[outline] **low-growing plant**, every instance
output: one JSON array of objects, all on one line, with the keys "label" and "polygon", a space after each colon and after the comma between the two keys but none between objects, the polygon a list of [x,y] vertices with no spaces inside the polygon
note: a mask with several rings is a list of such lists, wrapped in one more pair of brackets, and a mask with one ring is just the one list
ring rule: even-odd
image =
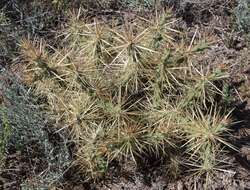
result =
[{"label": "low-growing plant", "polygon": [[218,172],[223,172],[230,173],[230,171],[226,169],[229,165],[223,156],[226,153],[221,150],[217,150],[216,147],[210,146],[206,146],[208,147],[203,147],[203,148],[199,153],[194,156],[191,157],[186,163],[187,166],[191,167],[190,171],[194,173],[192,174],[199,177],[203,177],[204,181],[203,188],[208,190],[211,186],[215,177]]},{"label": "low-growing plant", "polygon": [[[1,94],[4,98],[0,105],[0,144],[1,151],[1,155],[5,155],[5,152],[8,152],[9,163],[11,163],[11,168],[4,166],[9,175],[16,175],[15,171],[10,170],[13,167],[18,167],[20,163],[15,164],[15,160],[12,163],[12,159],[16,159],[16,157],[9,154],[19,152],[21,157],[26,159],[24,162],[33,162],[35,158],[37,162],[42,163],[38,166],[42,169],[37,169],[35,165],[22,171],[26,178],[33,174],[37,176],[31,176],[38,179],[37,184],[45,188],[49,188],[49,185],[56,184],[61,177],[63,172],[69,165],[71,161],[68,149],[65,145],[67,140],[67,136],[65,136],[61,133],[57,133],[60,137],[61,143],[55,144],[51,142],[46,130],[46,118],[40,106],[35,103],[36,99],[21,83],[17,81],[17,76],[14,74],[6,71],[1,73],[1,77],[0,84]],[[28,186],[25,181],[19,181],[24,185]],[[8,186],[5,188],[12,188],[12,186]],[[32,149],[33,145],[37,149]],[[6,164],[3,160],[2,164]],[[39,154],[36,153],[40,150]],[[6,174],[0,174],[5,176]]]},{"label": "low-growing plant", "polygon": [[199,109],[198,108],[197,113],[194,112],[191,117],[191,120],[186,122],[184,129],[188,133],[186,137],[188,138],[187,144],[189,145],[191,151],[195,153],[199,151],[199,149],[203,149],[203,148],[208,146],[215,147],[219,145],[220,143],[225,145],[233,149],[233,146],[225,140],[223,136],[230,131],[228,131],[228,126],[231,122],[228,114],[224,116],[220,116],[217,110],[213,110],[211,109],[206,115]]},{"label": "low-growing plant", "polygon": [[191,80],[186,86],[187,90],[186,93],[186,100],[185,98],[183,102],[185,107],[186,105],[190,106],[200,104],[201,104],[200,107],[204,106],[206,109],[208,104],[213,104],[214,101],[216,96],[220,96],[222,97],[224,96],[222,91],[221,82],[229,76],[225,73],[218,69],[213,71],[212,72],[209,68],[203,69],[205,68],[198,68],[191,66],[192,68],[193,73],[191,73]]},{"label": "low-growing plant", "polygon": [[102,177],[103,177],[108,167],[108,161],[106,156],[108,148],[105,142],[106,142],[109,137],[106,131],[101,122],[99,125],[93,124],[91,126],[83,128],[83,132],[81,135],[81,140],[77,141],[79,147],[77,153],[76,152],[77,158],[76,163],[80,168],[81,172],[82,172],[91,179],[97,180]]},{"label": "low-growing plant", "polygon": [[249,33],[250,31],[250,13],[250,1],[248,0],[239,0],[238,2],[238,6],[236,7],[234,11],[236,19],[236,22],[238,26],[238,29],[245,32]]},{"label": "low-growing plant", "polygon": [[[191,62],[191,57],[207,49],[207,43],[192,41],[186,43],[184,36],[170,26],[172,22],[169,14],[159,12],[151,19],[136,19],[132,22],[127,20],[121,24],[115,21],[110,24],[100,20],[91,22],[87,19],[82,19],[79,14],[72,18],[60,36],[64,36],[62,43],[56,48],[27,40],[23,40],[21,47],[24,58],[28,64],[25,76],[29,79],[26,83],[42,98],[44,107],[50,114],[49,118],[60,130],[71,129],[71,138],[76,145],[75,158],[75,163],[88,180],[97,180],[103,177],[108,170],[111,162],[116,161],[123,166],[132,161],[137,163],[151,156],[166,158],[170,158],[175,175],[179,174],[178,163],[174,157],[173,150],[185,149],[183,156],[190,160],[196,158],[197,162],[193,163],[203,173],[214,169],[214,164],[207,153],[209,148],[215,156],[226,146],[233,148],[227,140],[226,135],[231,122],[229,114],[223,115],[216,108],[218,96],[223,96],[223,89],[227,72],[203,65],[197,65]],[[176,34],[181,40],[175,40]]]},{"label": "low-growing plant", "polygon": [[130,160],[132,159],[136,164],[136,158],[141,156],[140,155],[146,150],[146,143],[145,134],[148,132],[145,127],[139,126],[141,125],[130,123],[132,124],[127,124],[121,127],[120,128],[115,137],[116,140],[112,143],[114,147],[112,152],[111,153],[112,157],[120,159],[125,158],[126,160]]},{"label": "low-growing plant", "polygon": [[0,132],[1,137],[0,138],[0,157],[1,163],[5,156],[5,152],[9,138],[11,134],[11,128],[9,124],[8,118],[7,118],[5,113],[0,106],[0,111],[1,115],[0,120],[1,127]]}]

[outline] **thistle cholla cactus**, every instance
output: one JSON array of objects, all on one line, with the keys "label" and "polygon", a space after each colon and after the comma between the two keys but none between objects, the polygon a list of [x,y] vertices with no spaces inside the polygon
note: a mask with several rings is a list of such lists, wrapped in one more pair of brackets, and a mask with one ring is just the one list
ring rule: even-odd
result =
[{"label": "thistle cholla cactus", "polygon": [[[151,19],[139,18],[132,21],[126,20],[121,24],[115,20],[109,24],[104,21],[81,19],[80,12],[70,20],[60,36],[64,38],[58,48],[54,48],[37,40],[24,40],[20,43],[24,62],[27,66],[24,81],[41,100],[41,104],[49,114],[47,119],[53,122],[55,127],[60,131],[66,130],[70,132],[70,137],[75,144],[75,159],[74,163],[88,180],[97,180],[103,178],[113,161],[125,167],[127,163],[135,162],[135,165],[148,157],[156,156],[177,163],[175,154],[180,149],[187,149],[181,157],[200,157],[191,165],[196,166],[210,159],[214,155],[202,156],[211,148],[215,153],[220,152],[223,146],[233,147],[224,138],[224,134],[227,134],[229,123],[223,125],[222,118],[216,106],[217,100],[223,97],[222,88],[227,77],[226,72],[217,68],[212,68],[204,63],[197,65],[192,62],[192,57],[207,49],[207,43],[194,39],[190,42],[171,26],[175,21],[167,11],[157,12]],[[203,168],[201,173],[210,172],[211,166],[208,170]],[[173,173],[178,173],[176,167],[169,167],[174,169]],[[174,39],[177,34],[181,40]],[[225,120],[231,116],[227,115]]]}]

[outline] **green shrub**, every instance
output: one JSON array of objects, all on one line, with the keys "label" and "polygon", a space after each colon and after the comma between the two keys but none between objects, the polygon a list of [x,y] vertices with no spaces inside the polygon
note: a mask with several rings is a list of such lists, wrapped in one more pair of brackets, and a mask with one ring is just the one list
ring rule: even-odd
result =
[{"label": "green shrub", "polygon": [[1,125],[0,126],[1,126],[0,131],[0,157],[1,163],[2,161],[5,156],[5,152],[9,138],[11,134],[11,129],[9,123],[8,118],[6,118],[5,114],[1,107],[0,108],[0,114],[1,112],[0,121]]},{"label": "green shrub", "polygon": [[[46,126],[44,115],[38,105],[35,104],[35,100],[31,94],[27,91],[23,85],[18,82],[16,76],[6,71],[1,73],[0,87],[4,100],[0,108],[1,118],[1,137],[0,144],[2,154],[3,147],[7,148],[4,150],[18,151],[25,156],[25,152],[29,149],[29,158],[25,159],[30,159],[34,156],[44,164],[42,167],[44,171],[42,175],[33,176],[37,181],[38,187],[48,187],[48,186],[58,182],[65,168],[70,162],[68,150],[65,145],[66,139],[63,139],[62,144],[54,145],[50,140],[45,128]],[[41,151],[38,155],[34,152]],[[35,150],[31,147],[35,147],[39,150]],[[26,186],[30,185],[23,181]],[[29,168],[34,170],[37,168]],[[28,172],[27,176],[30,175]]]},{"label": "green shrub", "polygon": [[250,1],[248,0],[239,0],[238,3],[238,5],[235,10],[236,20],[238,26],[240,30],[247,32],[247,33],[250,32]]}]

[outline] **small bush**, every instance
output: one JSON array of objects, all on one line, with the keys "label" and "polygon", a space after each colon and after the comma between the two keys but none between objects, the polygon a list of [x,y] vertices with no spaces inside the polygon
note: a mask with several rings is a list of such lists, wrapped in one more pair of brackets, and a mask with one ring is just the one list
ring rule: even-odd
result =
[{"label": "small bush", "polygon": [[0,118],[1,123],[0,136],[1,134],[0,143],[0,159],[2,163],[3,158],[4,160],[6,148],[9,138],[11,134],[11,130],[8,119],[6,118],[5,114],[2,110],[2,108],[0,108],[1,114],[1,118],[0,116],[1,120]]},{"label": "small bush", "polygon": [[[24,86],[19,83],[14,75],[6,71],[1,73],[0,87],[3,98],[4,98],[0,106],[0,121],[1,126],[0,131],[1,136],[0,141],[1,154],[8,151],[15,152],[20,152],[23,157],[28,161],[36,158],[40,164],[40,169],[36,168],[29,168],[29,171],[24,171],[27,178],[31,174],[30,171],[37,171],[42,170],[43,174],[32,177],[37,177],[37,187],[46,187],[58,182],[66,166],[70,163],[70,159],[68,151],[64,143],[56,145],[49,141],[49,137],[45,129],[46,125],[44,115],[38,105],[35,104],[35,100],[31,94],[26,90]],[[39,154],[35,153],[40,150]],[[27,188],[30,184],[26,184]],[[21,181],[25,184],[27,182]]]},{"label": "small bush", "polygon": [[236,20],[238,26],[240,30],[247,32],[247,33],[250,32],[250,1],[248,0],[239,0],[238,5],[235,10]]}]

